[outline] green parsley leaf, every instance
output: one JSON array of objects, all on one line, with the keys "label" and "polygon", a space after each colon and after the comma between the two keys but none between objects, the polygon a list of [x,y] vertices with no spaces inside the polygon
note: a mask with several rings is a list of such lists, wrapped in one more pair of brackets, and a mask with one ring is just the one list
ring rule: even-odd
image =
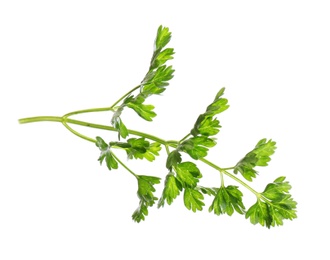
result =
[{"label": "green parsley leaf", "polygon": [[110,149],[109,145],[105,143],[105,141],[100,137],[96,137],[96,146],[100,148],[101,153],[98,159],[100,162],[101,165],[104,160],[105,159],[107,166],[109,170],[116,169],[118,168],[118,164],[116,160],[113,156]]},{"label": "green parsley leaf", "polygon": [[132,219],[136,222],[139,223],[141,220],[144,221],[146,216],[148,215],[148,205],[147,207],[143,201],[140,201],[139,206],[134,212],[132,215]]},{"label": "green parsley leaf", "polygon": [[211,136],[216,134],[219,132],[219,128],[221,128],[220,123],[214,116],[228,109],[229,105],[228,104],[228,100],[221,97],[224,93],[225,88],[222,88],[217,94],[214,100],[207,108],[205,112],[198,117],[191,132],[193,136],[201,135],[206,136]]},{"label": "green parsley leaf", "polygon": [[157,32],[157,34],[155,42],[155,50],[164,48],[169,42],[171,38],[171,32],[170,32],[168,27],[159,26]]},{"label": "green parsley leaf", "polygon": [[194,213],[197,210],[201,211],[202,210],[204,205],[205,205],[203,201],[204,197],[202,193],[199,190],[191,188],[185,188],[184,195],[184,204],[188,210],[192,210]]},{"label": "green parsley leaf", "polygon": [[209,208],[209,212],[215,211],[213,212],[217,215],[224,214],[227,213],[230,217],[234,212],[234,211],[238,212],[240,214],[244,214],[245,207],[242,201],[243,193],[239,190],[237,186],[235,186],[229,185],[231,186],[223,187],[219,188],[211,205]]},{"label": "green parsley leaf", "polygon": [[255,178],[258,172],[254,169],[257,166],[267,166],[269,161],[271,160],[270,156],[275,153],[276,146],[276,142],[272,141],[271,139],[267,141],[266,139],[261,139],[257,144],[254,149],[247,154],[238,162],[234,168],[234,172],[236,175],[239,171],[241,173],[243,177],[249,181],[252,181],[252,178]]},{"label": "green parsley leaf", "polygon": [[196,165],[194,163],[190,162],[182,162],[175,167],[175,172],[176,170],[178,180],[182,183],[184,187],[188,187],[195,188],[199,180],[198,179],[202,177],[202,175],[200,171]]},{"label": "green parsley leaf", "polygon": [[156,51],[154,54],[150,64],[150,69],[154,69],[158,67],[159,67],[164,64],[169,60],[173,59],[173,56],[175,53],[173,48],[168,48],[164,50],[160,52],[161,51]]},{"label": "green parsley leaf", "polygon": [[174,74],[174,69],[170,66],[163,65],[163,66],[158,67],[156,71],[149,71],[145,78],[144,79],[141,83],[142,87],[141,88],[141,96],[142,94],[145,98],[154,94],[160,94],[164,92],[165,91],[165,87],[169,85],[168,81],[174,77],[173,72]]},{"label": "green parsley leaf", "polygon": [[124,149],[125,149],[129,159],[146,159],[151,162],[155,160],[155,157],[159,155],[159,151],[161,150],[161,147],[159,143],[155,142],[150,144],[151,143],[142,137],[140,138],[131,138],[127,140],[127,143],[123,142],[112,142],[110,143],[111,147],[118,147]]},{"label": "green parsley leaf", "polygon": [[[260,224],[269,228],[276,225],[283,225],[283,220],[287,219],[291,220],[297,217],[296,212],[296,207],[297,203],[294,201],[289,193],[291,186],[288,182],[284,181],[286,177],[278,177],[274,182],[267,185],[263,193],[261,193],[262,197],[258,199],[256,203],[250,207],[246,214],[246,218],[250,218],[250,222],[253,224]],[[264,202],[260,200],[263,198]]]},{"label": "green parsley leaf", "polygon": [[215,135],[220,131],[219,129],[221,128],[220,123],[220,121],[211,117],[207,117],[207,116],[203,114],[204,115],[200,115],[197,120],[194,127],[191,131],[191,134],[194,136],[200,135],[207,136],[211,136]]},{"label": "green parsley leaf", "polygon": [[217,192],[218,192],[218,188],[212,188],[200,186],[197,186],[196,189],[200,191],[204,194],[206,194],[210,196],[216,196]]},{"label": "green parsley leaf", "polygon": [[181,144],[180,149],[181,149],[189,154],[192,158],[198,160],[196,159],[202,158],[206,156],[208,151],[208,148],[216,145],[216,141],[213,139],[209,138],[205,136],[196,136],[186,140]]},{"label": "green parsley leaf", "polygon": [[134,110],[139,116],[148,121],[152,121],[152,118],[156,116],[156,113],[153,111],[154,107],[153,105],[146,105],[142,103],[146,100],[140,95],[138,95],[135,99],[131,99],[130,101],[126,103],[127,107],[128,107]]},{"label": "green parsley leaf", "polygon": [[158,208],[163,207],[166,201],[168,205],[171,205],[175,198],[179,195],[182,190],[182,186],[180,182],[174,175],[174,173],[170,172],[167,176],[165,180],[164,189],[161,197],[158,203]]},{"label": "green parsley leaf", "polygon": [[246,218],[250,218],[250,222],[253,224],[257,224],[258,223],[263,226],[270,227],[273,221],[269,211],[269,205],[264,202],[262,202],[259,198],[256,203],[250,207],[246,213]]},{"label": "green parsley leaf", "polygon": [[180,152],[177,150],[172,150],[174,151],[170,152],[167,158],[166,165],[167,169],[172,170],[172,166],[173,167],[180,163],[182,160]]},{"label": "green parsley leaf", "polygon": [[154,196],[153,192],[155,192],[155,190],[154,185],[160,183],[160,178],[152,176],[139,175],[135,175],[138,181],[138,189],[137,193],[139,200],[140,198],[139,206],[134,212],[132,216],[132,219],[137,222],[140,222],[141,220],[145,220],[145,216],[149,215],[148,214],[148,207],[153,206],[155,202],[158,198]]},{"label": "green parsley leaf", "polygon": [[285,176],[284,178],[283,176],[278,178],[272,183],[268,184],[262,194],[264,196],[270,200],[281,200],[288,195],[285,194],[289,193],[289,191],[291,188],[291,184],[290,186],[289,182],[285,181]]},{"label": "green parsley leaf", "polygon": [[157,177],[151,176],[137,175],[138,185],[138,189],[137,193],[140,200],[144,202],[146,206],[152,206],[154,203],[158,198],[154,196],[153,192],[155,192],[154,184],[159,184],[161,179]]}]

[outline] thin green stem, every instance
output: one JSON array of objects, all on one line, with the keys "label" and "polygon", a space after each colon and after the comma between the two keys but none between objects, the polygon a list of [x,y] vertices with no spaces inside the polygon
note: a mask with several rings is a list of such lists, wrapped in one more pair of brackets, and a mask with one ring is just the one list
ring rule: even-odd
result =
[{"label": "thin green stem", "polygon": [[108,107],[96,108],[87,109],[70,112],[64,115],[63,118],[67,118],[70,116],[85,113],[96,112],[113,111],[114,111],[114,107],[121,101],[125,98],[130,94],[140,87],[140,85],[139,85],[135,87],[128,92],[115,102],[112,106]]},{"label": "thin green stem", "polygon": [[[36,117],[32,117],[19,119],[19,123],[23,124],[28,123],[45,121],[62,122],[73,124],[99,129],[112,131],[116,132],[117,131],[114,127],[82,121],[73,119],[60,117],[52,116],[40,116]],[[168,144],[171,146],[174,146],[173,141],[169,143],[165,140],[157,137],[153,135],[138,131],[134,130],[128,129],[129,134],[135,135],[147,138],[148,139],[163,144],[163,145]],[[72,133],[76,134],[78,132],[70,130],[74,129],[66,127],[72,132]],[[91,141],[89,137],[87,140]]]},{"label": "thin green stem", "polygon": [[73,129],[69,126],[68,125],[65,121],[62,121],[62,124],[71,132],[81,138],[91,142],[96,143],[96,140],[87,136],[81,134]]},{"label": "thin green stem", "polygon": [[222,171],[220,171],[220,177],[221,183],[221,187],[224,187],[224,179],[223,175],[224,175]]},{"label": "thin green stem", "polygon": [[224,170],[232,170],[236,167],[228,167],[226,168],[221,168]]},{"label": "thin green stem", "polygon": [[140,88],[141,85],[139,85],[135,87],[125,94],[113,104],[110,108],[112,109],[121,101],[137,89]]},{"label": "thin green stem", "polygon": [[113,108],[111,107],[103,107],[101,108],[96,108],[80,110],[71,112],[64,115],[63,118],[68,118],[69,116],[85,113],[96,112],[113,111]]},{"label": "thin green stem", "polygon": [[138,175],[134,173],[131,169],[126,166],[126,164],[124,164],[112,151],[111,153],[112,155],[119,164],[121,165],[129,172],[137,178],[138,178]]},{"label": "thin green stem", "polygon": [[179,141],[179,143],[180,143],[187,139],[191,134],[190,133],[188,134]]},{"label": "thin green stem", "polygon": [[233,179],[249,190],[257,196],[257,198],[260,198],[261,196],[261,194],[256,191],[251,187],[243,181],[227,171],[211,162],[204,158],[200,158],[199,160],[205,163],[211,167],[217,170]]},{"label": "thin green stem", "polygon": [[167,154],[168,156],[170,153],[169,147],[166,143],[165,146]]},{"label": "thin green stem", "polygon": [[57,122],[61,122],[63,121],[62,117],[54,116],[36,116],[38,117],[34,117],[22,118],[18,120],[20,124],[32,123],[35,122],[50,121]]}]

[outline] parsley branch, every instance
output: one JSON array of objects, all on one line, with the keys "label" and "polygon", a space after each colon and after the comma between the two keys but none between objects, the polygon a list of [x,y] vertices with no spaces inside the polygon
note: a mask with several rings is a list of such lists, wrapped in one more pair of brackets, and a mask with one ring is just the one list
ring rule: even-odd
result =
[{"label": "parsley branch", "polygon": [[[76,136],[93,143],[98,147],[100,153],[98,159],[101,165],[104,161],[109,170],[116,170],[121,166],[137,179],[137,194],[139,201],[138,208],[132,213],[132,219],[137,222],[144,221],[149,212],[149,208],[157,203],[158,208],[170,205],[182,194],[185,208],[194,212],[203,210],[205,205],[204,195],[212,196],[213,200],[208,210],[217,215],[226,214],[230,216],[235,213],[243,215],[253,224],[259,224],[268,228],[281,225],[285,219],[292,220],[297,217],[296,212],[297,203],[293,199],[290,193],[291,186],[285,177],[280,177],[267,185],[263,192],[258,192],[244,181],[252,182],[258,175],[258,167],[267,167],[276,149],[276,142],[270,139],[261,139],[252,150],[245,155],[235,166],[223,168],[206,159],[209,150],[217,145],[216,136],[221,130],[220,120],[216,117],[229,108],[228,101],[224,96],[225,89],[221,88],[203,113],[199,115],[189,133],[180,140],[166,140],[155,135],[139,131],[126,127],[121,117],[126,107],[132,109],[144,120],[152,121],[156,114],[154,105],[144,103],[149,96],[162,94],[169,85],[169,80],[173,77],[174,69],[166,63],[174,57],[174,48],[166,48],[171,38],[171,33],[167,27],[159,26],[157,32],[154,48],[148,71],[140,83],[125,94],[110,106],[86,109],[70,112],[61,117],[53,116],[41,116],[18,119],[21,124],[46,121],[62,123],[65,128]],[[138,159],[153,162],[160,156],[162,147],[165,147],[166,155],[166,160],[163,160],[165,178],[162,193],[159,199],[155,196],[156,186],[161,181],[161,177],[137,174],[114,153],[115,148],[119,152],[125,152],[129,160]],[[112,116],[110,121],[111,125],[105,125],[82,121],[71,118],[72,116],[92,112],[111,112]],[[76,125],[115,132],[119,135],[117,139],[104,141],[100,136],[93,138],[85,135],[73,129],[70,125]],[[203,163],[219,173],[220,183],[214,187],[205,187],[200,184],[203,180],[203,174],[198,167],[198,163]],[[226,186],[226,177],[235,181],[256,196],[256,202],[246,210],[243,200],[243,193],[238,186],[231,185]]]}]

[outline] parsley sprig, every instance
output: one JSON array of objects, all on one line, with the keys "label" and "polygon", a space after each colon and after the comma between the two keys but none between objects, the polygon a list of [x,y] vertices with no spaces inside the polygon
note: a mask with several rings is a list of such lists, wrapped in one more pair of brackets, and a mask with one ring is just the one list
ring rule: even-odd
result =
[{"label": "parsley sprig", "polygon": [[[146,103],[149,96],[162,94],[169,85],[169,80],[173,78],[174,70],[167,62],[173,59],[175,53],[173,48],[166,48],[171,39],[171,33],[167,27],[159,26],[148,71],[139,84],[121,97],[112,106],[87,109],[70,112],[61,117],[51,116],[43,116],[19,119],[20,124],[43,121],[50,121],[61,122],[69,131],[83,139],[95,144],[100,152],[98,159],[101,164],[105,163],[109,170],[126,169],[137,181],[138,208],[132,213],[132,219],[137,222],[145,220],[150,208],[156,204],[160,208],[173,203],[178,197],[182,196],[184,207],[194,212],[203,210],[205,206],[205,196],[212,196],[212,201],[208,208],[209,212],[219,215],[226,214],[230,216],[235,213],[243,215],[253,224],[259,224],[268,228],[283,225],[284,220],[292,220],[297,217],[296,212],[297,203],[293,199],[290,193],[291,186],[284,176],[279,177],[267,185],[264,190],[259,192],[252,188],[250,184],[258,175],[259,167],[267,167],[276,149],[276,142],[270,139],[261,139],[253,149],[249,152],[232,167],[221,167],[207,159],[208,150],[217,145],[216,136],[222,127],[217,116],[229,108],[228,101],[224,96],[225,88],[220,89],[213,100],[207,107],[204,113],[198,116],[190,132],[179,140],[165,140],[149,133],[137,131],[127,127],[122,120],[121,116],[126,107],[132,109],[138,116],[147,121],[152,121],[156,114],[154,105]],[[129,160],[138,159],[153,162],[159,154],[163,147],[166,151],[167,157],[162,171],[164,178],[163,188],[159,200],[156,194],[156,186],[161,183],[161,178],[157,176],[149,176],[142,173],[137,174],[123,162],[117,154],[124,153]],[[90,138],[73,129],[70,125],[77,125],[109,131],[117,132],[117,139],[105,141],[102,137]],[[113,116],[109,117],[109,125],[102,125],[73,119],[72,116],[91,112],[111,112]],[[207,187],[200,185],[203,179],[203,174],[198,167],[199,163],[206,164],[219,174],[220,183],[214,187]],[[244,203],[242,187],[256,197],[256,203],[247,208]],[[237,185],[225,185],[227,177],[235,181]],[[187,154],[190,160],[183,161],[183,154]]]}]

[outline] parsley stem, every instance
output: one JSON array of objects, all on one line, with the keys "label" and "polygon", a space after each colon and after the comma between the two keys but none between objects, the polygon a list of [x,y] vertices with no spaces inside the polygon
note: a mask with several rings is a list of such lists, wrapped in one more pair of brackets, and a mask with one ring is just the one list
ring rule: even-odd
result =
[{"label": "parsley stem", "polygon": [[139,85],[135,87],[125,94],[113,104],[110,108],[112,109],[121,101],[137,89],[142,85]]},{"label": "parsley stem", "polygon": [[113,111],[114,111],[114,107],[122,100],[127,96],[133,92],[141,86],[139,85],[137,86],[128,92],[124,95],[111,106],[109,107],[95,108],[80,110],[74,111],[66,114],[62,117],[66,118],[70,116],[85,113],[96,112]]},{"label": "parsley stem", "polygon": [[178,142],[181,143],[182,142],[190,136],[190,133],[189,133]]},{"label": "parsley stem", "polygon": [[129,172],[137,178],[138,178],[138,175],[134,173],[131,169],[126,166],[126,164],[124,164],[112,151],[111,153],[112,155],[119,164],[121,165]]},{"label": "parsley stem", "polygon": [[38,117],[34,117],[22,118],[18,120],[20,124],[23,124],[35,122],[48,121],[61,122],[63,121],[61,117],[53,116],[36,116]]},{"label": "parsley stem", "polygon": [[[94,128],[105,130],[113,131],[117,131],[114,127],[82,121],[73,119],[60,117],[52,116],[40,116],[36,117],[32,117],[19,119],[19,123],[22,124],[28,123],[45,121],[62,122],[68,123]],[[154,141],[160,143],[164,145],[168,144],[172,146],[174,145],[171,143],[177,143],[173,141],[166,142],[168,141],[165,140],[160,138],[153,135],[138,131],[129,129],[128,132],[133,135],[141,136]],[[66,124],[67,129],[71,131],[73,133],[81,137],[84,136],[75,131]],[[94,143],[96,141],[95,140],[87,137],[86,138],[82,138],[89,141],[93,140]]]},{"label": "parsley stem", "polygon": [[64,121],[62,121],[62,124],[71,132],[81,138],[91,142],[96,143],[96,140],[94,139],[81,134],[73,129]]},{"label": "parsley stem", "polygon": [[259,193],[256,191],[243,181],[235,176],[224,169],[218,166],[204,158],[200,158],[199,160],[205,163],[211,167],[217,170],[233,179],[242,185],[253,193],[259,198],[261,197],[260,193]]},{"label": "parsley stem", "polygon": [[101,108],[96,108],[80,110],[75,111],[68,113],[63,116],[63,118],[66,118],[70,116],[84,113],[97,112],[111,111],[114,109],[111,107],[105,107]]},{"label": "parsley stem", "polygon": [[165,146],[167,154],[168,156],[170,153],[169,147],[166,143]]}]

